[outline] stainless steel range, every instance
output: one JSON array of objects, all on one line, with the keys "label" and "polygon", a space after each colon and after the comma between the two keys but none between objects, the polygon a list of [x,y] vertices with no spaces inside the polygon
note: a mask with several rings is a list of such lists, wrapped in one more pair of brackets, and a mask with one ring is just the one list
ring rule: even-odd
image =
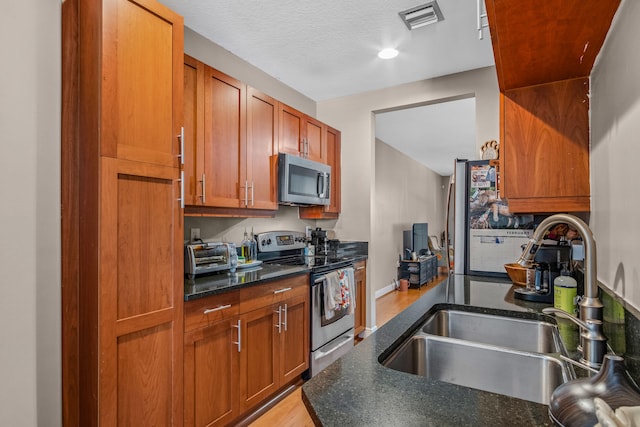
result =
[{"label": "stainless steel range", "polygon": [[258,259],[269,264],[309,265],[311,272],[310,279],[311,347],[309,376],[313,376],[350,350],[354,344],[354,335],[355,283],[353,279],[353,261],[349,258],[334,257],[321,253],[315,255],[312,260],[304,257],[304,249],[307,245],[307,239],[304,233],[293,231],[273,231],[264,233],[259,233],[256,237],[258,245]]}]

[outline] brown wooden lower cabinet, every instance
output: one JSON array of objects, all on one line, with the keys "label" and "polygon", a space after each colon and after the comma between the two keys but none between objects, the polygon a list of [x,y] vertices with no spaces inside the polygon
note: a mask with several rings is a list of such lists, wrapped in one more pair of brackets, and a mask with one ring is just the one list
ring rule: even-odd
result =
[{"label": "brown wooden lower cabinet", "polygon": [[354,335],[358,335],[365,330],[366,320],[366,260],[355,262],[354,267],[355,270],[354,277],[356,289],[356,304],[354,324]]},{"label": "brown wooden lower cabinet", "polygon": [[186,333],[184,353],[185,367],[184,371],[185,379],[184,389],[185,407],[184,420],[186,426],[198,426],[223,425],[239,416],[238,386],[239,382],[239,353],[233,344],[237,339],[237,316],[216,323],[211,326]]},{"label": "brown wooden lower cabinet", "polygon": [[190,302],[185,303],[184,382],[185,426],[212,426],[225,425],[234,420],[244,416],[289,383],[296,381],[309,365],[309,297],[308,274],[250,287]]}]

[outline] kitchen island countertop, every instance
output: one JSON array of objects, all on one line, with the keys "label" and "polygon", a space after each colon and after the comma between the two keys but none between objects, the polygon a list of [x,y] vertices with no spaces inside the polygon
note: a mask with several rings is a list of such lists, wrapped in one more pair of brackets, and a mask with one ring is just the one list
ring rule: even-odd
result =
[{"label": "kitchen island countertop", "polygon": [[553,426],[548,416],[548,406],[400,372],[382,366],[378,360],[388,348],[411,334],[414,329],[426,319],[427,312],[436,304],[447,303],[506,310],[518,311],[525,317],[537,316],[547,304],[533,303],[513,299],[513,285],[505,280],[468,276],[456,276],[455,280],[445,280],[426,293],[404,311],[381,327],[355,347],[352,351],[304,384],[302,388],[303,401],[316,424],[328,426]]}]

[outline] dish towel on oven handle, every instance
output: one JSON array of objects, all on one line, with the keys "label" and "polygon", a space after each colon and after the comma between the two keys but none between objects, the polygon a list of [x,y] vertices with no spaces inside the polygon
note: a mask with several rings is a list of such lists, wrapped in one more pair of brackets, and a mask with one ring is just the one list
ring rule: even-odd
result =
[{"label": "dish towel on oven handle", "polygon": [[325,278],[324,287],[324,314],[326,319],[329,320],[333,318],[336,310],[347,310],[347,314],[353,314],[355,305],[354,271],[353,268],[346,268],[327,273]]}]

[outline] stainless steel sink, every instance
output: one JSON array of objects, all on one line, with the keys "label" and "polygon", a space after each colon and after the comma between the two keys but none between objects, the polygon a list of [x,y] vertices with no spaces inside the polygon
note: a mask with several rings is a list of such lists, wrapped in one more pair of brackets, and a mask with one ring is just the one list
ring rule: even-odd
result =
[{"label": "stainless steel sink", "polygon": [[411,337],[382,362],[385,367],[450,383],[505,395],[547,405],[552,392],[559,385],[574,378],[573,370],[564,362],[553,355],[521,351],[474,342],[437,336],[419,332]]},{"label": "stainless steel sink", "polygon": [[428,334],[454,338],[488,344],[524,351],[543,353],[557,353],[562,351],[562,347],[557,326],[551,323],[542,321],[463,311],[452,309],[443,309],[435,312],[422,327],[422,331]]},{"label": "stainless steel sink", "polygon": [[441,381],[509,396],[547,405],[552,392],[559,385],[576,377],[571,365],[560,358],[567,354],[555,324],[542,320],[511,317],[503,313],[491,314],[460,310],[453,306],[446,306],[434,312],[414,334],[398,345],[381,363],[388,368]]}]

